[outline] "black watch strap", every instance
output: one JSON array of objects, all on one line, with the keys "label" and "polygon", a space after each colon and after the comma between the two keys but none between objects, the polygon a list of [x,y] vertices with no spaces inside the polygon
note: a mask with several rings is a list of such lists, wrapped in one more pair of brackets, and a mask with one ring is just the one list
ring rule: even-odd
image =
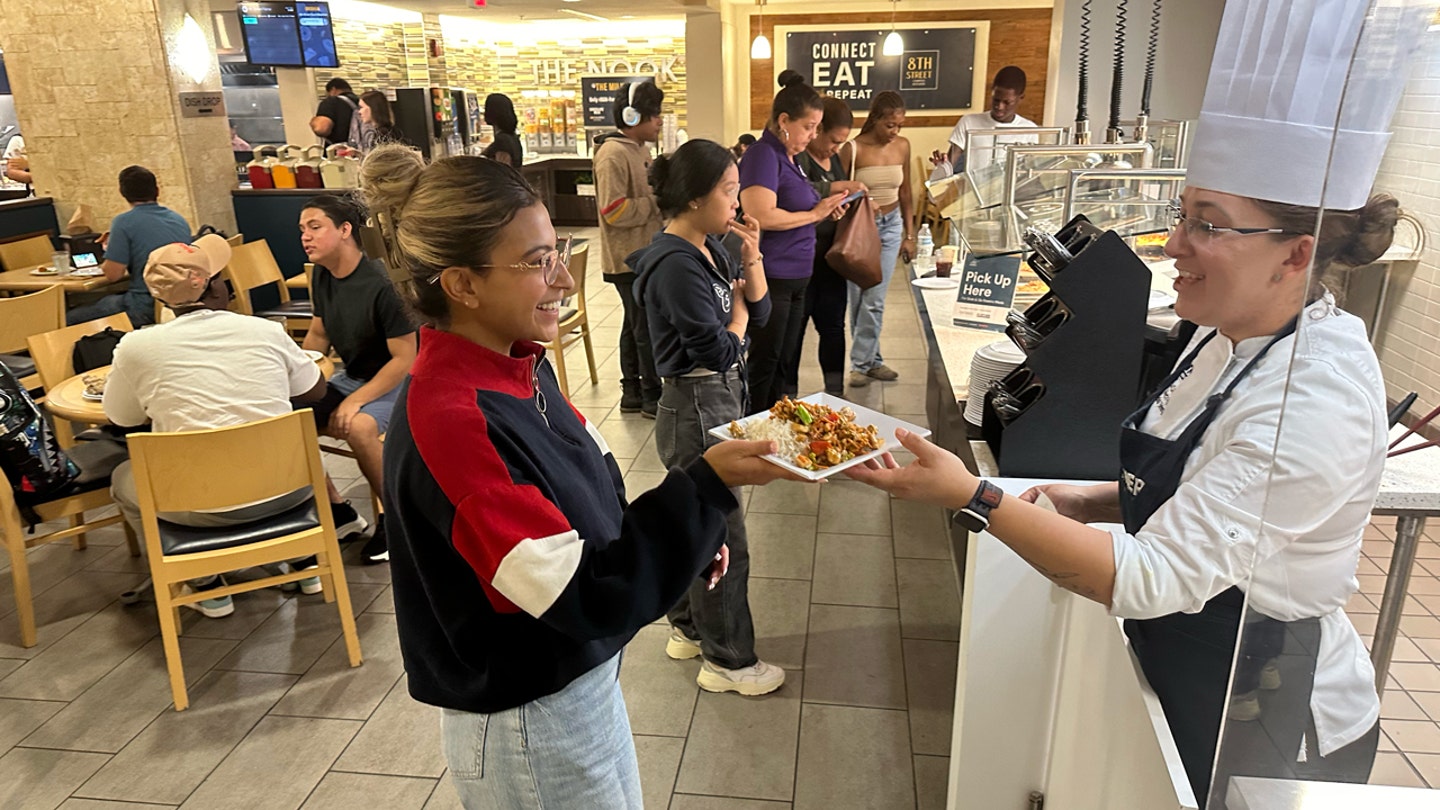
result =
[{"label": "black watch strap", "polygon": [[982,479],[979,487],[969,503],[954,514],[953,521],[956,525],[973,533],[984,531],[989,525],[991,512],[1000,505],[1004,491],[989,481]]}]

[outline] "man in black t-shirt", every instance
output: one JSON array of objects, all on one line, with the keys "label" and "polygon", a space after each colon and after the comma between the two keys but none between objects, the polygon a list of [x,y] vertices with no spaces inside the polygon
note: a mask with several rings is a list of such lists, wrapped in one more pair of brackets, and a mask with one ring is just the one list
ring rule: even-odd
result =
[{"label": "man in black t-shirt", "polygon": [[327,96],[321,100],[315,116],[310,123],[312,131],[321,138],[326,147],[332,144],[349,142],[353,116],[357,114],[359,102],[346,79],[332,78],[326,85]]},{"label": "man in black t-shirt", "polygon": [[[301,244],[314,267],[311,284],[313,319],[302,346],[308,350],[338,353],[345,366],[330,378],[325,398],[312,406],[321,432],[346,441],[354,452],[360,470],[375,494],[382,493],[382,438],[387,429],[398,391],[414,360],[418,348],[417,330],[381,263],[364,255],[358,242],[358,230],[365,216],[356,203],[327,194],[312,198],[300,216]],[[374,535],[361,554],[367,564],[388,561],[388,550],[382,522],[377,520]],[[332,504],[344,503],[334,484],[329,485]]]}]

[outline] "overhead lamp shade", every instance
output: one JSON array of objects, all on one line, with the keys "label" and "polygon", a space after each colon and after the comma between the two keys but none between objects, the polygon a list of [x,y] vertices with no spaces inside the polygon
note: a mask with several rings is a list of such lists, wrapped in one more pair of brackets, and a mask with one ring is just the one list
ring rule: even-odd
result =
[{"label": "overhead lamp shade", "polygon": [[886,37],[883,43],[882,50],[882,55],[889,56],[899,56],[904,54],[904,45],[902,37],[896,30],[892,30]]},{"label": "overhead lamp shade", "polygon": [[758,34],[753,41],[751,46],[750,55],[751,59],[770,59],[772,55],[771,45],[767,37],[763,34]]}]

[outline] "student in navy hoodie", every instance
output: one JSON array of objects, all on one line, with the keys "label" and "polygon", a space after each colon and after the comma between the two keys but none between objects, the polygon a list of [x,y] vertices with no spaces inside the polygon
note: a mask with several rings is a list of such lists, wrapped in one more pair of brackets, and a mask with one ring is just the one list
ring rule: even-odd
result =
[{"label": "student in navy hoodie", "polygon": [[[736,221],[740,183],[734,157],[728,148],[709,140],[693,140],[652,164],[650,180],[668,227],[625,261],[636,271],[635,294],[647,314],[657,371],[663,382],[655,433],[659,458],[668,467],[690,464],[719,441],[706,432],[747,414],[745,347],[747,327],[763,327],[771,308],[759,241],[760,225],[751,217]],[[759,660],[754,651],[754,629],[748,602],[748,548],[742,512],[736,510],[727,521],[731,571],[717,588],[693,587],[668,614],[673,629],[665,651],[675,660],[704,656],[696,681],[706,691],[761,695],[778,689],[784,681],[784,669]],[[722,245],[720,236],[735,233],[741,244],[739,266]]]},{"label": "student in navy hoodie", "polygon": [[516,168],[480,157],[451,157],[425,166],[417,154],[399,145],[381,145],[362,166],[362,187],[386,234],[391,267],[409,277],[400,286],[424,325],[417,358],[399,392],[385,447],[385,500],[398,630],[411,696],[441,709],[443,746],[451,776],[465,808],[641,808],[642,800],[636,757],[618,678],[620,651],[635,633],[680,599],[698,578],[713,586],[724,574],[726,515],[739,508],[730,488],[786,477],[760,456],[775,449],[772,442],[725,442],[670,473],[656,488],[627,503],[619,468],[600,433],[564,397],[541,344],[556,338],[559,303],[575,283],[566,266],[569,241],[558,250],[547,210]]}]

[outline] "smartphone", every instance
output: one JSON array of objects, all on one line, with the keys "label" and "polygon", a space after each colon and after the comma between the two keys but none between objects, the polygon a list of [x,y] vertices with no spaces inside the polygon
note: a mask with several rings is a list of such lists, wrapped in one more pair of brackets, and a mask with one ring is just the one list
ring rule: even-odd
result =
[{"label": "smartphone", "polygon": [[865,190],[857,190],[842,200],[841,205],[847,205],[858,200],[865,195]]}]

